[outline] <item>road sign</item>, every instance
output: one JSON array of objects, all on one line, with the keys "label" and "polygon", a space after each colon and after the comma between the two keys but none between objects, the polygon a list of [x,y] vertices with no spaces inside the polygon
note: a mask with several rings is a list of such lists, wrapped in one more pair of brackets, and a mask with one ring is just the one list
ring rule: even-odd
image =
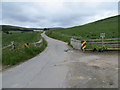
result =
[{"label": "road sign", "polygon": [[83,52],[86,48],[86,41],[81,41],[81,46],[82,44],[81,49]]},{"label": "road sign", "polygon": [[105,33],[100,33],[100,37],[104,38],[105,37]]}]

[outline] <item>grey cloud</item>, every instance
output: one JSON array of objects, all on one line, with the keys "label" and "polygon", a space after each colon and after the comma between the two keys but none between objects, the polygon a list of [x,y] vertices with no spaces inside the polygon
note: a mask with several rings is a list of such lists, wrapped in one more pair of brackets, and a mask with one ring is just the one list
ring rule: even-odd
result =
[{"label": "grey cloud", "polygon": [[[21,26],[36,27],[59,27],[57,26],[65,27],[69,27],[83,24],[88,23],[90,22],[87,22],[91,20],[92,17],[92,20],[96,20],[96,18],[93,18],[99,16],[98,20],[99,19],[103,17],[102,16],[105,14],[106,16],[104,17],[108,17],[111,15],[107,15],[104,13],[108,12],[112,12],[110,13],[116,14],[117,7],[117,3],[84,3],[86,2],[78,3],[65,2],[59,3],[48,3],[42,2],[38,3],[26,2],[19,2],[15,3],[11,2],[6,2],[2,3],[2,13],[3,19],[2,17],[3,23],[4,24],[9,24],[16,25],[16,24]],[[97,4],[99,5],[96,5]]]}]

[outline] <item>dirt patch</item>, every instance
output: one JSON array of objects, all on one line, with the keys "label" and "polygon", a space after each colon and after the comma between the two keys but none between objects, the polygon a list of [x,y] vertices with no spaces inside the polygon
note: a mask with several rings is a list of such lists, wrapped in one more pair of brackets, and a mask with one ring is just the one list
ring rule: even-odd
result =
[{"label": "dirt patch", "polygon": [[[74,51],[71,53],[69,53],[71,58],[70,58],[71,60],[69,61],[76,61],[74,62],[70,62],[69,65],[69,72],[67,78],[67,87],[70,88],[117,88],[118,86],[118,52],[111,52],[95,53],[89,53],[91,52],[83,53]],[[88,58],[88,60],[86,60],[86,57],[90,57],[88,56],[95,56],[100,58],[93,58],[93,60],[90,59],[92,58]],[[85,62],[83,62],[84,58],[85,57]],[[80,59],[83,59],[81,63]]]},{"label": "dirt patch", "polygon": [[96,56],[97,54],[100,58],[95,60],[89,61],[87,64],[91,66],[97,66],[101,68],[108,68],[106,67],[110,68],[109,67],[113,68],[117,68],[118,66],[118,52],[105,52],[103,53],[97,53]]}]

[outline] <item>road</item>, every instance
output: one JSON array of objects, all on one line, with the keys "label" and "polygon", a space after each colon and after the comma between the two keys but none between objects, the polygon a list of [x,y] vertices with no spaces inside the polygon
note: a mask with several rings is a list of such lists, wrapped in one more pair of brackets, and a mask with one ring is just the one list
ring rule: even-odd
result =
[{"label": "road", "polygon": [[116,52],[104,52],[102,53],[82,52],[71,49],[67,44],[61,41],[53,39],[48,37],[44,34],[41,35],[46,39],[48,43],[48,47],[42,53],[31,59],[15,67],[9,69],[3,72],[2,75],[3,82],[2,84],[3,88],[117,88],[118,86],[118,53]]},{"label": "road", "polygon": [[68,69],[66,65],[63,64],[65,60],[69,58],[67,53],[63,50],[66,50],[68,48],[66,43],[56,40],[52,39],[48,37],[44,34],[41,35],[46,39],[48,43],[48,47],[42,53],[35,57],[13,68],[7,70],[3,72],[2,76],[3,82],[3,88],[61,88],[59,87],[64,88],[65,86],[65,81]]}]

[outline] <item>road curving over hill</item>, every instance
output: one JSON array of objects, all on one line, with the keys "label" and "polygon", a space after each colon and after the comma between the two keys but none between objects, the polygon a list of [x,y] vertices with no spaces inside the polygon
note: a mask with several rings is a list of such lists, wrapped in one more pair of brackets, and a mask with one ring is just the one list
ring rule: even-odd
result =
[{"label": "road curving over hill", "polygon": [[60,88],[65,87],[65,81],[68,69],[66,65],[61,65],[63,64],[65,60],[69,58],[67,52],[63,51],[66,50],[68,48],[66,43],[56,40],[53,39],[48,37],[44,34],[41,35],[46,39],[48,43],[48,47],[42,53],[35,57],[17,66],[7,70],[3,72],[2,76],[3,82],[3,88]]},{"label": "road curving over hill", "polygon": [[9,69],[5,71],[3,71],[2,76],[2,80],[3,80],[2,84],[3,88],[117,88],[118,86],[118,56],[117,52],[94,53],[89,52],[85,52],[83,53],[79,51],[74,50],[69,47],[68,47],[67,43],[57,40],[50,38],[43,33],[42,36],[43,37],[47,40],[48,44],[48,46],[42,53],[31,59],[15,67]]}]

